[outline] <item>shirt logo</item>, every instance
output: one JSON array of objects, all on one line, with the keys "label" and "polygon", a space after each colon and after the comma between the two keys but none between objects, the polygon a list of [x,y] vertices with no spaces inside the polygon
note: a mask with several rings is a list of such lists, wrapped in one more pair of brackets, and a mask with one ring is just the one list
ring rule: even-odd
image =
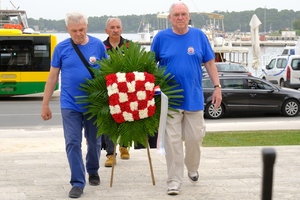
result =
[{"label": "shirt logo", "polygon": [[92,65],[95,65],[97,60],[95,56],[91,56],[89,59],[89,63]]},{"label": "shirt logo", "polygon": [[188,50],[187,51],[188,55],[194,55],[195,53],[194,48],[192,47],[188,47]]}]

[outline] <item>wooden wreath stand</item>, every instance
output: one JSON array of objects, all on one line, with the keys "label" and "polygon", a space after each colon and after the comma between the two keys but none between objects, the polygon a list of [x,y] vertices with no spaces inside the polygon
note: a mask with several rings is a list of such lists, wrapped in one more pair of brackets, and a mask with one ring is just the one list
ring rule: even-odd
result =
[{"label": "wooden wreath stand", "polygon": [[[148,142],[148,137],[146,140],[146,145],[148,157],[148,159],[150,167],[152,182],[153,185],[155,185],[155,181],[154,176],[152,164],[150,153],[150,148]],[[114,168],[115,164],[112,165],[111,176],[110,183],[110,187],[112,187],[113,181],[114,172]],[[114,144],[114,159],[116,159],[116,144]]]}]

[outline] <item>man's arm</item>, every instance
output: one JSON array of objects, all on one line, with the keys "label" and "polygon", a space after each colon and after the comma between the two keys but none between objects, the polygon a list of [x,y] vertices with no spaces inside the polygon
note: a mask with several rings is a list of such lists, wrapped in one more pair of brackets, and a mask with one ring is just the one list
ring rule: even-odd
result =
[{"label": "man's arm", "polygon": [[51,67],[50,70],[50,72],[47,80],[46,83],[44,91],[42,106],[42,111],[41,116],[44,120],[48,120],[52,118],[52,113],[49,107],[49,102],[51,98],[57,83],[59,78],[60,69],[58,68]]},{"label": "man's arm", "polygon": [[218,74],[217,68],[213,59],[204,64],[208,74],[212,82],[215,87],[215,89],[212,98],[212,103],[214,104],[214,108],[217,109],[221,104],[222,98],[221,87],[219,87],[220,83],[219,79]]}]

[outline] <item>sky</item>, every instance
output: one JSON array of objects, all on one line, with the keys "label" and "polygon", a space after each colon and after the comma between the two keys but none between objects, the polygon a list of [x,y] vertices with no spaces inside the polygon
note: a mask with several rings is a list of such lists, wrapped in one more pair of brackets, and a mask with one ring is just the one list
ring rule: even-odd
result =
[{"label": "sky", "polygon": [[[67,12],[78,11],[85,13],[89,17],[98,17],[106,15],[111,16],[136,15],[155,14],[169,11],[170,4],[179,0],[10,0],[0,0],[0,9],[15,9],[26,10],[28,18],[39,19],[39,18],[57,20],[64,19]],[[191,12],[203,12],[224,11],[232,12],[233,11],[239,12],[241,11],[254,10],[257,8],[276,9],[280,11],[285,9],[297,11],[300,11],[300,5],[299,0],[245,0],[241,1],[237,0],[180,0],[187,4]]]}]

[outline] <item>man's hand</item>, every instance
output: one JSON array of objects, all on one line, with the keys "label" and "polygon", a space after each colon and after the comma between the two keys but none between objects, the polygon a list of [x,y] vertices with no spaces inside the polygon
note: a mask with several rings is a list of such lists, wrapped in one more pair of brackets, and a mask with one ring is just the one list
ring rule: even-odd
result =
[{"label": "man's hand", "polygon": [[41,115],[42,119],[46,121],[46,120],[50,120],[52,117],[52,113],[49,107],[50,106],[43,106]]},{"label": "man's hand", "polygon": [[212,100],[212,104],[214,104],[214,108],[216,109],[220,107],[222,100],[222,95],[221,88],[217,87],[216,87],[213,93]]}]

